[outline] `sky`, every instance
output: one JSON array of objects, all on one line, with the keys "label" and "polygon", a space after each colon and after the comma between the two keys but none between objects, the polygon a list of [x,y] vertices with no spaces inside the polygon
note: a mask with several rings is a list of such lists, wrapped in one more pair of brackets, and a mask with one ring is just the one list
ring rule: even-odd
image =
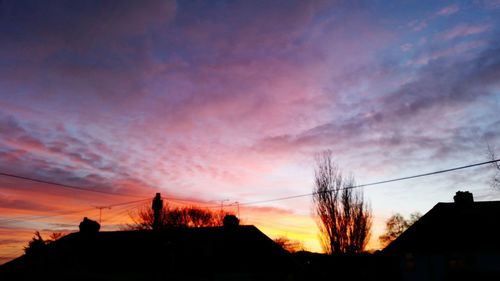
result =
[{"label": "sky", "polygon": [[[43,233],[76,231],[83,216],[99,220],[99,207],[127,203],[102,209],[102,230],[115,230],[130,222],[130,214],[160,191],[172,207],[193,204],[216,209],[222,202],[226,211],[238,212],[235,202],[240,202],[240,218],[244,224],[253,224],[272,238],[283,236],[300,241],[308,251],[321,251],[311,197],[258,203],[254,202],[313,192],[315,154],[328,149],[345,174],[353,173],[358,183],[367,183],[487,161],[487,145],[500,152],[500,1],[90,1],[27,1],[1,0],[0,9],[0,172],[69,185],[98,192],[93,192],[0,176],[0,264],[18,255],[37,229]],[[438,202],[451,202],[456,190],[471,190],[476,200],[500,200],[500,191],[489,184],[496,171],[488,165],[434,176],[363,188],[364,196],[373,213],[372,235],[368,248],[375,250],[386,219],[396,213],[426,212]]]}]

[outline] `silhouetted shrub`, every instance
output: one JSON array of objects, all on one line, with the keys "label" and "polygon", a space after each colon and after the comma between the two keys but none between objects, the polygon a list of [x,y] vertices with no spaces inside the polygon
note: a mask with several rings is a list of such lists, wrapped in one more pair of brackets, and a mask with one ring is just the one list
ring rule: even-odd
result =
[{"label": "silhouetted shrub", "polygon": [[27,255],[34,255],[38,254],[45,248],[46,244],[46,243],[41,236],[39,232],[40,231],[36,231],[34,237],[29,241],[27,246],[23,248],[25,249],[24,250]]}]

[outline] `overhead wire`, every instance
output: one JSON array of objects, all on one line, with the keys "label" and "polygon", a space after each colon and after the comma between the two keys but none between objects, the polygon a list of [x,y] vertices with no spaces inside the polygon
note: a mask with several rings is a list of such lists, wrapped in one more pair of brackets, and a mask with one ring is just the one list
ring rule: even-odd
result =
[{"label": "overhead wire", "polygon": [[9,218],[2,220],[0,220],[0,225],[2,224],[11,223],[22,222],[26,222],[37,221],[43,219],[56,217],[69,215],[93,210],[96,208],[88,208],[86,209],[78,210],[61,213],[52,215],[36,216],[31,216],[19,217]]},{"label": "overhead wire", "polygon": [[[184,199],[173,197],[163,197],[162,195],[162,199],[169,200],[175,202],[179,204],[181,204],[188,205],[185,203],[193,203],[204,204],[208,204],[212,203],[210,201],[206,201],[190,199]],[[218,206],[220,207],[220,205],[216,205]],[[211,207],[213,206],[209,206],[207,207]],[[212,204],[211,204],[211,205],[216,206]]]},{"label": "overhead wire", "polygon": [[152,196],[151,198],[146,198],[144,199],[131,201],[118,203],[106,205],[103,206],[107,207],[114,207],[126,205],[142,202],[143,202],[147,201],[152,200]]},{"label": "overhead wire", "polygon": [[[102,220],[102,225],[104,226],[108,224],[113,224],[120,223],[119,221],[115,221],[115,219],[120,217],[126,214],[130,214],[130,212],[131,210],[139,208],[142,204],[140,202],[139,204],[135,204],[131,206],[128,206],[122,210],[119,210],[113,214],[104,216]],[[123,207],[125,206],[121,206],[119,207]]]},{"label": "overhead wire", "polygon": [[[471,164],[447,169],[414,175],[379,181],[340,188],[339,190],[350,189],[365,187],[384,184],[394,182],[435,175],[455,171],[499,162],[500,159],[495,159],[493,160]],[[206,209],[215,208],[241,206],[253,205],[273,202],[305,197],[313,196],[320,193],[331,192],[332,191],[327,191],[302,194],[288,196],[255,201],[236,203],[231,203],[223,206],[219,205],[205,206]],[[61,184],[53,182],[40,180],[21,176],[4,173],[0,172],[0,175],[33,181],[80,190],[115,195],[131,196],[138,197],[135,195],[101,191],[88,189],[70,185]],[[180,202],[189,202],[206,204],[210,202],[195,200],[190,200],[171,197],[162,197],[163,199]],[[40,219],[65,215],[73,213],[86,211],[90,209],[86,209],[69,213],[46,216],[36,218],[36,220]],[[149,199],[145,199],[127,202],[108,205],[106,207],[118,206],[124,204],[132,203],[149,200]]]},{"label": "overhead wire", "polygon": [[118,196],[124,196],[141,198],[145,196],[140,196],[136,194],[123,193],[117,192],[111,192],[102,190],[85,188],[83,187],[72,185],[64,184],[56,182],[38,179],[30,177],[17,175],[3,172],[0,172],[0,176],[2,176],[20,179],[40,183],[66,188],[77,190],[97,193]]},{"label": "overhead wire", "polygon": [[[93,208],[88,208],[84,209],[65,212],[59,213],[52,215],[37,216],[33,216],[17,217],[0,220],[0,224],[10,223],[14,222],[33,221],[37,221],[43,219],[56,217],[69,215],[73,214],[78,213],[95,210],[97,208],[95,207],[91,207]],[[123,206],[136,203],[143,202],[150,200],[151,200],[151,198],[147,198],[147,199],[138,200],[123,202],[112,204],[106,205],[106,207],[110,207]]]},{"label": "overhead wire", "polygon": [[[101,190],[85,188],[80,186],[64,184],[56,182],[38,179],[30,177],[17,175],[3,172],[0,172],[0,176],[10,177],[34,182],[47,184],[60,187],[73,189],[76,190],[90,192],[112,195],[125,196],[130,197],[143,198],[145,197],[135,194],[115,192],[112,192]],[[174,197],[170,197],[162,197],[163,199],[175,201],[179,202],[194,203],[205,204],[209,204],[210,202],[192,199],[187,199]]]},{"label": "overhead wire", "polygon": [[[452,168],[441,170],[425,173],[397,178],[386,180],[379,181],[363,184],[349,186],[341,188],[338,190],[351,189],[365,187],[384,184],[394,182],[435,175],[455,171],[475,167],[484,165],[498,163],[500,159],[495,159],[493,160],[471,164]],[[313,196],[317,194],[330,192],[332,191],[327,191],[302,194],[282,197],[256,201],[246,202],[239,203],[240,206],[260,204],[293,199],[297,198]],[[235,205],[234,203],[226,205],[227,206]]]},{"label": "overhead wire", "polygon": [[[412,179],[440,174],[465,169],[490,164],[497,164],[500,160],[500,159],[495,159],[493,160],[467,165],[441,170],[409,176],[402,177],[362,184],[349,186],[341,188],[339,190],[359,188],[378,185]],[[0,172],[0,175],[10,177],[58,186],[77,190],[104,194],[134,197],[140,197],[137,195],[90,189],[48,181],[21,176]],[[237,203],[232,203],[225,205],[225,207],[252,205],[280,201],[312,196],[320,193],[314,191],[313,193],[301,194],[256,201]],[[93,210],[95,210],[95,206],[94,208],[90,208],[51,215],[41,216],[36,216],[33,218],[22,217],[24,218],[13,218],[2,220],[0,220],[0,224],[23,221],[34,221],[42,219],[68,215]],[[134,204],[134,206],[138,206],[144,201],[151,200],[151,198],[143,199],[106,205],[106,207],[120,207]],[[206,202],[195,200],[188,200],[170,197],[162,197],[165,199],[175,201],[201,203],[206,204]],[[131,209],[130,207],[119,212],[108,218],[108,221],[121,215],[125,212]],[[253,218],[252,220],[262,224],[267,224],[267,222]],[[293,228],[295,227],[280,223],[278,223],[284,227]],[[224,207],[224,206],[217,206],[207,206],[207,208],[215,208]]]},{"label": "overhead wire", "polygon": [[122,215],[129,214],[131,210],[132,210],[138,207],[139,206],[134,206],[136,207],[131,207],[120,210],[110,215],[105,216],[102,221],[102,225],[106,224],[115,223],[116,223],[115,219],[121,217]]}]

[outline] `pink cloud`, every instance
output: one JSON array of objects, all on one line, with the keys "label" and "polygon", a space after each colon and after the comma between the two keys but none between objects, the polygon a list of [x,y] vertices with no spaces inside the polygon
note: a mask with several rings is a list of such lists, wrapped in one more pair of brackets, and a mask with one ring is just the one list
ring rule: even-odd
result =
[{"label": "pink cloud", "polygon": [[242,206],[240,207],[241,211],[242,211],[246,213],[247,212],[254,214],[267,215],[268,217],[271,213],[277,216],[280,215],[291,215],[295,212],[291,211],[293,210],[280,208],[272,207],[268,207],[248,206]]},{"label": "pink cloud", "polygon": [[425,29],[428,25],[428,19],[424,19],[420,20],[416,20],[412,21],[408,24],[410,28],[414,31],[421,31]]},{"label": "pink cloud", "polygon": [[450,30],[444,32],[438,35],[438,37],[444,40],[450,40],[458,37],[462,37],[481,33],[485,32],[489,30],[490,30],[491,26],[489,25],[481,24],[483,25],[477,25],[461,24],[457,26],[456,26]]},{"label": "pink cloud", "polygon": [[422,55],[410,62],[418,65],[423,65],[427,64],[432,61],[445,57],[460,55],[464,55],[468,52],[485,46],[487,42],[481,41],[473,41],[469,42],[466,42],[458,44],[455,46],[448,48],[436,50]]},{"label": "pink cloud", "polygon": [[[12,67],[2,72],[5,91],[13,94],[0,102],[0,107],[14,117],[14,123],[0,119],[1,134],[0,167],[21,173],[92,188],[151,196],[158,190],[164,195],[193,201],[263,199],[310,192],[310,160],[316,151],[331,147],[339,160],[368,178],[400,171],[399,163],[405,159],[440,159],[451,156],[452,151],[446,147],[465,149],[470,139],[463,131],[442,130],[469,120],[462,111],[478,105],[477,98],[488,96],[486,88],[497,75],[492,66],[483,64],[477,51],[484,42],[461,43],[449,49],[434,45],[434,49],[414,59],[414,65],[399,66],[400,58],[386,51],[394,48],[421,55],[419,43],[401,45],[397,37],[399,31],[372,17],[367,10],[357,9],[344,18],[338,14],[328,15],[330,7],[304,1],[287,9],[271,4],[265,10],[244,2],[227,2],[223,10],[206,7],[203,1],[181,7],[168,6],[166,10],[154,5],[121,10],[109,16],[110,25],[99,26],[106,13],[98,14],[97,20],[69,32],[42,34],[32,57],[18,44],[11,43],[4,57],[17,59]],[[49,213],[33,203],[54,206],[54,211],[116,202],[113,196],[89,194],[42,185],[0,182],[12,193],[4,201],[12,207],[2,212]],[[280,233],[277,225],[284,230],[287,223],[279,220],[281,216],[291,217],[297,209],[308,211],[309,197],[299,202],[279,202],[276,206],[292,206],[298,209],[270,207],[241,208],[257,218],[272,233]],[[442,36],[450,39],[482,32],[478,27],[462,25]],[[416,31],[424,30],[437,15],[433,9],[432,16],[410,23],[409,27]],[[316,236],[315,229],[308,214],[295,219],[307,225],[298,230]],[[458,12],[458,6],[452,5],[437,12],[443,16]],[[114,223],[125,217],[117,214]],[[487,61],[497,61],[493,53]],[[421,160],[407,160],[415,165]],[[82,29],[83,35],[74,37]]]},{"label": "pink cloud", "polygon": [[436,14],[438,16],[446,16],[451,15],[457,13],[460,9],[458,5],[454,4],[453,5],[447,6],[439,10]]},{"label": "pink cloud", "polygon": [[428,16],[424,17],[421,19],[411,21],[408,25],[412,30],[418,32],[424,30],[428,26],[430,22],[436,19],[436,17],[444,16],[448,16],[457,13],[460,9],[458,5],[454,4],[454,5],[447,6],[443,8],[438,11],[433,15]]}]

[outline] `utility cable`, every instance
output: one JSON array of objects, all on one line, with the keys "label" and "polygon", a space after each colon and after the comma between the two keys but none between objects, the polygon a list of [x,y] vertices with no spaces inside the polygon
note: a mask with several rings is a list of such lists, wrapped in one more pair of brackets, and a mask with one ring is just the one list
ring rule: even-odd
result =
[{"label": "utility cable", "polygon": [[110,192],[102,190],[98,190],[86,188],[81,187],[73,185],[63,184],[55,182],[38,179],[29,177],[12,174],[1,172],[0,171],[0,176],[2,176],[14,178],[31,181],[34,182],[47,184],[60,187],[73,189],[77,190],[97,193],[111,195],[133,197],[142,198],[145,196],[141,196],[134,194],[123,193],[115,192]]},{"label": "utility cable", "polygon": [[[84,209],[66,212],[56,214],[52,215],[38,216],[24,217],[10,218],[2,220],[0,220],[0,224],[25,221],[34,221],[42,219],[50,218],[69,215],[88,211],[95,210],[95,207],[91,208]],[[137,200],[107,205],[105,206],[110,208],[112,207],[128,205],[145,201],[153,200],[150,198],[146,198],[148,199]]]},{"label": "utility cable", "polygon": [[[500,159],[495,159],[493,160],[462,166],[441,170],[409,176],[380,181],[369,183],[363,184],[344,187],[339,189],[339,190],[359,188],[364,187],[384,184],[394,182],[435,175],[455,171],[485,165],[497,163]],[[247,202],[239,203],[240,206],[245,205],[252,205],[286,200],[298,198],[305,197],[313,196],[317,194],[331,192],[331,189],[326,191],[309,193],[276,198],[264,200]],[[235,204],[229,204],[225,206],[231,206]]]}]

